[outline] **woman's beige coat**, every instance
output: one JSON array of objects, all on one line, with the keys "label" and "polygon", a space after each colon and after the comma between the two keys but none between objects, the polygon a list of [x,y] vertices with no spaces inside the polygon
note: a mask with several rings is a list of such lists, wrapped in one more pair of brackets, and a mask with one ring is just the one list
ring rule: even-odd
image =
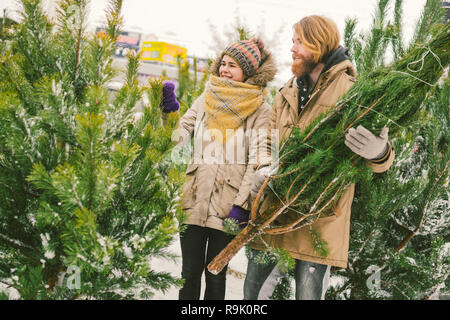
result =
[{"label": "woman's beige coat", "polygon": [[[205,126],[205,115],[204,95],[201,95],[184,115],[180,118],[178,126],[189,140],[192,138],[194,142],[193,155],[186,171],[187,178],[183,188],[182,207],[189,215],[185,223],[223,230],[223,220],[228,214],[234,204],[246,209],[250,209],[250,191],[255,168],[260,164],[259,151],[264,151],[267,147],[266,131],[269,123],[271,107],[265,102],[252,114],[246,119],[233,136],[228,139],[225,144],[217,143],[211,140],[208,130]],[[259,86],[263,88],[273,79],[276,71],[275,65],[271,54],[263,48],[262,53],[262,62],[255,74],[247,79],[245,83]],[[217,76],[222,56],[219,56],[211,67],[212,74]]]}]

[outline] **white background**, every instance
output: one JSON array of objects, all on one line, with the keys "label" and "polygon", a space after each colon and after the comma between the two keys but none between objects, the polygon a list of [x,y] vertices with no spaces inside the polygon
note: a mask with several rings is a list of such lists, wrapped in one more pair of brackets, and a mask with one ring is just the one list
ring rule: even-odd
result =
[{"label": "white background", "polygon": [[[357,26],[357,31],[368,31],[372,22],[377,0],[240,0],[171,0],[167,1],[159,0],[124,0],[122,11],[126,30],[133,31],[139,31],[145,34],[151,34],[159,40],[181,45],[187,47],[188,55],[206,58],[214,58],[214,33],[220,38],[226,38],[224,33],[231,30],[238,17],[255,35],[260,35],[272,45],[271,49],[277,60],[279,67],[276,83],[280,84],[288,80],[291,75],[289,65],[291,61],[292,25],[305,16],[313,14],[324,15],[334,20],[342,34],[345,26],[345,17],[357,18],[359,22]],[[426,0],[404,0],[403,9],[404,13],[403,18],[404,38],[407,42],[411,37]],[[108,0],[91,0],[88,21],[88,28],[93,31],[104,19],[104,14]],[[7,9],[7,15],[12,18],[17,17],[16,11],[18,7],[16,0],[2,0],[0,6],[0,15],[3,16],[3,9]],[[54,14],[56,1],[44,0],[44,7]],[[391,0],[390,6],[393,10],[394,0]]]}]

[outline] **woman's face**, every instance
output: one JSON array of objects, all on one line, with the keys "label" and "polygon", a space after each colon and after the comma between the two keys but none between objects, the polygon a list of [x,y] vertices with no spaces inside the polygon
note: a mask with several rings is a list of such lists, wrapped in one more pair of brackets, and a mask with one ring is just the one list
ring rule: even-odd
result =
[{"label": "woman's face", "polygon": [[221,64],[219,70],[219,76],[222,78],[226,78],[230,80],[239,82],[243,82],[245,78],[244,75],[243,71],[234,59],[227,55],[224,55],[222,59]]}]

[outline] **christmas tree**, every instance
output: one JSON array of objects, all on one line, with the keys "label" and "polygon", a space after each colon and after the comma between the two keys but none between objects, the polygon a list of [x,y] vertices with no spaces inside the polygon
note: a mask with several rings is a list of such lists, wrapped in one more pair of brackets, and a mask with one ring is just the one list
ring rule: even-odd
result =
[{"label": "christmas tree", "polygon": [[[334,299],[420,299],[437,298],[449,290],[448,277],[450,270],[449,266],[448,229],[450,218],[448,186],[449,180],[449,93],[448,67],[438,83],[433,86],[422,106],[423,110],[418,118],[409,124],[408,130],[397,136],[392,140],[396,153],[396,159],[391,169],[381,175],[376,175],[372,181],[358,184],[352,210],[351,230],[349,258],[349,268],[336,272],[333,282],[337,284],[328,291],[327,298]],[[427,1],[411,43],[424,43],[433,26],[442,22],[441,1]],[[398,0],[395,3],[395,21],[384,25],[385,37],[391,40],[395,61],[407,50],[403,43],[401,33],[401,9],[402,1]],[[349,20],[347,24],[349,33],[347,45],[351,48],[362,48],[364,42],[354,36],[352,31],[354,22]],[[362,50],[354,49],[354,61],[363,68],[363,64],[359,63]],[[370,70],[362,69],[363,73]]]},{"label": "christmas tree", "polygon": [[[295,129],[288,140],[280,148],[280,164],[277,174],[266,180],[252,207],[252,221],[209,266],[210,272],[217,272],[246,243],[261,233],[276,234],[310,226],[318,217],[326,215],[328,207],[337,199],[349,183],[372,183],[374,176],[366,167],[363,161],[355,156],[340,142],[349,128],[361,124],[374,132],[379,132],[384,125],[388,125],[390,129],[390,136],[394,138],[408,134],[413,124],[422,119],[425,110],[423,102],[428,100],[434,93],[433,89],[441,78],[449,62],[449,24],[437,26],[435,17],[443,16],[433,10],[439,1],[428,1],[424,11],[424,15],[417,30],[421,33],[401,57],[397,56],[391,65],[385,66],[382,59],[386,48],[386,36],[396,29],[383,23],[388,1],[380,0],[371,34],[356,45],[353,50],[366,68],[362,70],[356,83],[349,92],[338,102],[333,110],[317,119],[303,133]],[[262,214],[258,214],[259,199],[270,179],[273,203],[280,203]],[[327,256],[327,247],[315,230],[311,229],[316,251],[323,256]],[[396,1],[395,24],[400,24],[400,13],[401,1]],[[290,216],[291,222],[278,223],[277,217]],[[397,45],[397,52],[402,52],[403,46]],[[345,39],[353,39],[347,32]],[[392,194],[390,199],[394,201],[396,194]]]},{"label": "christmas tree", "polygon": [[425,104],[425,111],[421,120],[408,135],[398,137],[392,142],[397,151],[396,160],[390,170],[367,183],[358,183],[352,214],[349,260],[349,267],[334,274],[336,286],[330,289],[327,297],[333,299],[424,299],[435,298],[449,290],[448,282],[450,257],[448,244],[450,216],[448,185],[449,181],[449,129],[450,119],[448,110],[450,91],[448,77],[443,83],[436,87],[431,97]]},{"label": "christmas tree", "polygon": [[[124,86],[113,95],[107,90],[108,82],[118,73],[112,66],[112,55],[122,22],[121,13],[122,1],[111,0],[107,9],[105,33],[93,35],[86,32],[86,1],[64,0],[59,2],[57,23],[50,22],[37,0],[21,0],[22,20],[10,32],[10,39],[1,42],[0,93],[0,283],[17,291],[21,299],[89,299],[148,298],[156,290],[164,290],[173,285],[179,285],[181,281],[166,273],[152,271],[151,257],[172,257],[165,250],[178,232],[178,219],[182,222],[183,214],[178,203],[182,181],[182,171],[171,164],[167,155],[172,145],[171,134],[177,120],[176,115],[171,115],[163,126],[160,107],[163,82],[157,80],[143,87],[138,84],[137,74],[140,58],[138,53],[129,53]],[[135,108],[146,90],[151,102],[143,108],[143,116],[138,119],[134,116]]]}]

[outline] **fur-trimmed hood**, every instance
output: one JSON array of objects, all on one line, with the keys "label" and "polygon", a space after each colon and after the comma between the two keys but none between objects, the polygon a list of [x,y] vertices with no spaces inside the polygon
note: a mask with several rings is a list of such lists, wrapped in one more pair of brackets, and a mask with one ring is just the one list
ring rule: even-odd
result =
[{"label": "fur-trimmed hood", "polygon": [[[275,62],[272,55],[269,51],[264,48],[260,49],[261,55],[261,63],[259,67],[254,74],[245,80],[244,83],[259,86],[263,88],[267,86],[268,83],[274,79],[277,70]],[[214,60],[210,68],[210,72],[214,75],[219,77],[219,70],[224,53],[222,53]]]}]

